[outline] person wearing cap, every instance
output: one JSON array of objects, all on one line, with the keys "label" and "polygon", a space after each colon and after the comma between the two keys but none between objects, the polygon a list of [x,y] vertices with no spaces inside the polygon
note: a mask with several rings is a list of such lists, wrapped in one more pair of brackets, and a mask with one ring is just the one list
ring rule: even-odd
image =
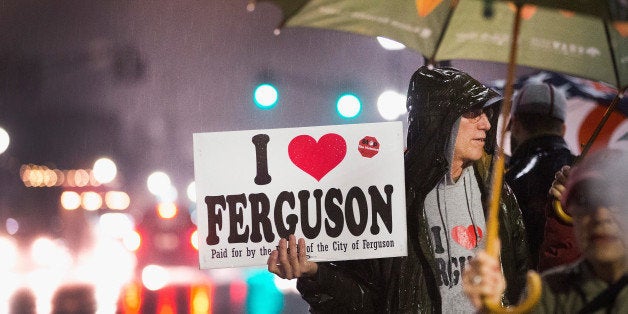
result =
[{"label": "person wearing cap", "polygon": [[[543,270],[553,266],[575,260],[580,255],[572,241],[563,241],[564,234],[571,238],[571,231],[569,226],[558,220],[550,206],[551,202],[548,192],[555,174],[561,167],[572,163],[575,157],[571,152],[564,139],[566,99],[563,93],[548,83],[531,83],[522,87],[516,96],[512,106],[511,117],[508,127],[510,131],[511,156],[508,163],[504,179],[513,190],[522,212],[527,234],[530,267],[537,270]],[[547,248],[544,254],[539,254],[546,228],[546,215],[553,219],[548,236],[552,238],[546,243]]]},{"label": "person wearing cap", "polygon": [[[562,171],[552,185],[552,189],[560,199],[563,207],[573,217],[573,230],[577,244],[582,252],[582,257],[573,263],[558,266],[546,271],[542,275],[542,289],[541,298],[533,310],[536,313],[628,313],[628,195],[625,191],[628,181],[628,152],[615,149],[606,148],[595,152],[585,158],[570,171]],[[481,298],[497,299],[503,291],[504,280],[498,268],[498,260],[481,251],[470,263],[463,275],[464,292],[478,309],[482,308]]]},{"label": "person wearing cap", "polygon": [[[291,235],[288,241],[281,239],[277,250],[273,251],[268,260],[268,270],[282,278],[297,278],[297,288],[314,313],[448,313],[469,312],[473,310],[472,304],[465,299],[462,289],[461,275],[466,265],[485,244],[487,204],[492,156],[496,143],[495,127],[502,97],[462,71],[448,67],[437,68],[422,66],[414,73],[409,84],[407,103],[409,119],[405,160],[408,254],[402,257],[333,262],[309,262],[305,254],[305,241]],[[502,265],[508,284],[504,302],[517,301],[525,283],[527,249],[521,213],[510,189],[505,187],[500,200],[500,230]]]}]

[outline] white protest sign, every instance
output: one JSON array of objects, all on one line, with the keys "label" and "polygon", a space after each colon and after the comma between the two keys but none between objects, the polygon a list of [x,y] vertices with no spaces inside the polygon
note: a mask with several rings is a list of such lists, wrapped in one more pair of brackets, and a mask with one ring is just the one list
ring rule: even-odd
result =
[{"label": "white protest sign", "polygon": [[402,123],[398,122],[375,123],[293,128],[205,133],[193,134],[200,267],[205,269],[265,265],[269,255],[281,238],[293,234],[306,240],[307,254],[312,261],[326,261],[389,257],[407,255],[405,193]]}]

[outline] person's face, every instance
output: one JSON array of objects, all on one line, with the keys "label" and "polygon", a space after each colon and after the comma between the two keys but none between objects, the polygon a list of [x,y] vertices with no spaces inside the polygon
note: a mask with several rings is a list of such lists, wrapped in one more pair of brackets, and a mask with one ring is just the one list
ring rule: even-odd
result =
[{"label": "person's face", "polygon": [[573,201],[569,202],[568,207],[569,212],[573,215],[573,224],[577,242],[585,258],[592,262],[605,264],[621,261],[626,258],[626,237],[623,236],[627,230],[622,230],[618,222],[620,211],[626,210],[626,204],[617,204],[608,201],[614,198],[603,191],[590,191],[574,191]]},{"label": "person's face", "polygon": [[478,160],[482,157],[487,132],[491,127],[488,117],[492,115],[491,109],[487,110],[478,109],[476,110],[472,110],[464,114],[461,119],[454,147],[454,160],[458,160],[465,164]]}]

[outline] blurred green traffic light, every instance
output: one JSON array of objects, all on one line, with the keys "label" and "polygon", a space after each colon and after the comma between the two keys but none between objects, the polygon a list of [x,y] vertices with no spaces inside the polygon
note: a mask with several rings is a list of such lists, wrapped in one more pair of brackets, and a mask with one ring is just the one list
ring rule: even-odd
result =
[{"label": "blurred green traffic light", "polygon": [[342,117],[347,118],[353,118],[357,116],[361,112],[362,106],[360,99],[356,96],[352,94],[347,93],[340,96],[337,101],[336,106],[337,111]]},{"label": "blurred green traffic light", "polygon": [[273,107],[277,104],[279,96],[278,91],[272,84],[265,83],[256,87],[254,91],[254,101],[257,107],[261,109],[269,109]]}]

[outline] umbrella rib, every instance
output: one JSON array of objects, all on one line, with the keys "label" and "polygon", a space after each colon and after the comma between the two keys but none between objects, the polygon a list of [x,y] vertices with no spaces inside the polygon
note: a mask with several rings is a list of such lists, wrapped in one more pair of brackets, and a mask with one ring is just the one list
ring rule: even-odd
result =
[{"label": "umbrella rib", "polygon": [[283,14],[284,16],[282,20],[278,26],[277,25],[276,30],[281,30],[285,25],[290,17],[294,16],[300,12],[306,5],[309,1],[304,1],[304,2],[291,12],[290,12],[289,16],[288,14]]},{"label": "umbrella rib", "polygon": [[611,22],[603,21],[606,38],[609,45],[609,49],[611,57],[611,61],[613,65],[614,74],[615,78],[616,84],[615,84],[618,89],[618,91],[622,90],[625,86],[621,86],[623,82],[620,82],[619,71],[619,70],[615,57],[615,53],[614,48],[612,44],[612,40],[609,29],[609,23]]},{"label": "umbrella rib", "polygon": [[433,53],[429,58],[428,60],[427,60],[429,64],[434,64],[435,60],[435,57],[442,41],[448,25],[452,16],[458,5],[459,0],[453,0],[451,4],[450,5],[452,8],[448,13],[444,24],[441,32],[435,46],[436,48]]},{"label": "umbrella rib", "polygon": [[596,128],[584,146],[580,155],[576,159],[573,164],[572,167],[580,161],[588,152],[592,145],[595,141],[601,130],[620,101],[624,93],[628,87],[625,87],[618,89],[618,93],[608,107],[605,113],[596,127]]}]

